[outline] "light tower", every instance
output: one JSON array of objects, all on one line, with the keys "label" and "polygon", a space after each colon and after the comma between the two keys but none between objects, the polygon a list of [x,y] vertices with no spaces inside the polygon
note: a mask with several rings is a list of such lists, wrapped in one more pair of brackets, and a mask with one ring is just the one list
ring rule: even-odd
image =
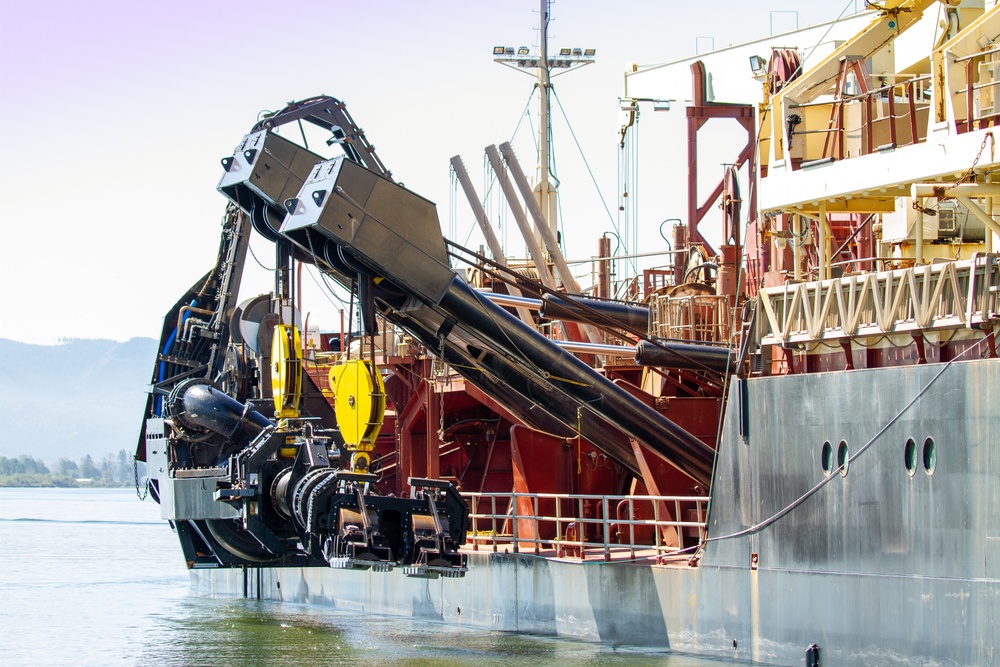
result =
[{"label": "light tower", "polygon": [[[537,56],[532,56],[527,46],[515,47],[495,46],[493,52],[496,62],[533,76],[539,89],[539,104],[538,181],[533,188],[546,221],[553,234],[557,236],[556,191],[549,178],[551,125],[550,116],[550,93],[552,88],[551,79],[570,70],[593,63],[597,49],[560,48],[558,56],[550,57],[548,51],[548,26],[550,19],[550,0],[540,0],[540,48]],[[553,68],[563,70],[552,75]]]}]

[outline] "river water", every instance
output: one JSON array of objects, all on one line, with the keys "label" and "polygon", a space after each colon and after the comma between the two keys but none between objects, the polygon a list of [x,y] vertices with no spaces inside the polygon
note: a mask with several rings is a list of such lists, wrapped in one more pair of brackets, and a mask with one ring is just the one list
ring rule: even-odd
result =
[{"label": "river water", "polygon": [[358,615],[295,604],[194,596],[191,592],[177,541],[152,499],[140,503],[134,491],[121,489],[0,489],[0,665],[172,665],[220,667],[354,665],[448,666],[525,665],[716,667],[723,662],[678,655],[616,650],[608,646],[471,629],[402,619]]}]

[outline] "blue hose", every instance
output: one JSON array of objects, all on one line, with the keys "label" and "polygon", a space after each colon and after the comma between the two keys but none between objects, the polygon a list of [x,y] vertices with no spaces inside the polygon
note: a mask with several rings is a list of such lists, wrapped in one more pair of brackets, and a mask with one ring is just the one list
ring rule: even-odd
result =
[{"label": "blue hose", "polygon": [[[163,356],[167,356],[176,338],[178,330],[175,328],[167,338],[164,346],[161,352]],[[158,395],[155,402],[154,413],[156,416],[163,417],[163,412],[162,407],[163,397]],[[165,379],[166,371],[166,361],[160,361],[157,376],[157,382],[161,382]],[[181,322],[182,327],[188,317],[190,316],[190,312],[185,312]],[[192,300],[188,307],[194,307],[198,301]]]}]

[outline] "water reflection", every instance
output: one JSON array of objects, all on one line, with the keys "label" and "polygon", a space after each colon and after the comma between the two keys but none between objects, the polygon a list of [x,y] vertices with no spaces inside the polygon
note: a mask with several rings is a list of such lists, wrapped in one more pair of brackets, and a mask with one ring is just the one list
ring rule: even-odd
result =
[{"label": "water reflection", "polygon": [[0,665],[159,665],[200,667],[403,666],[454,667],[570,665],[574,667],[656,665],[675,667],[710,667],[721,662],[685,656],[615,650],[592,644],[471,629],[452,625],[364,615],[305,605],[224,598],[202,598],[191,595],[176,539],[152,503],[137,503],[133,492],[118,490],[0,489],[0,542],[4,547],[0,581]]},{"label": "water reflection", "polygon": [[471,629],[391,618],[366,616],[285,603],[187,597],[180,600],[157,621],[145,643],[141,664],[281,666],[304,665],[383,666],[387,665],[463,667],[496,664],[513,667],[543,665],[599,666],[662,665],[672,667],[703,667],[716,663],[693,657],[617,650],[597,645]]}]

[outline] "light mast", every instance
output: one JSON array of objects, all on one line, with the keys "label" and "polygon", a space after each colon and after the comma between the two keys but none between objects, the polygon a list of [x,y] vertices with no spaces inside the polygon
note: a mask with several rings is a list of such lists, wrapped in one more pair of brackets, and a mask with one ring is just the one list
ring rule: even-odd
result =
[{"label": "light mast", "polygon": [[535,187],[541,210],[545,217],[547,225],[558,239],[557,216],[553,210],[555,201],[551,195],[553,191],[549,176],[549,161],[551,129],[550,114],[550,71],[548,63],[548,33],[550,0],[540,0],[540,56],[536,74],[539,88],[539,141],[538,170],[539,180]]},{"label": "light mast", "polygon": [[551,128],[550,107],[551,79],[558,75],[552,75],[552,68],[559,68],[563,71],[593,63],[596,50],[592,48],[560,48],[558,56],[550,57],[548,51],[548,29],[550,18],[550,0],[540,0],[540,45],[537,57],[532,57],[527,46],[517,48],[498,46],[493,49],[495,61],[533,76],[539,91],[539,129],[537,174],[538,180],[533,189],[548,227],[558,237],[558,223],[556,211],[557,192],[550,180]]}]

